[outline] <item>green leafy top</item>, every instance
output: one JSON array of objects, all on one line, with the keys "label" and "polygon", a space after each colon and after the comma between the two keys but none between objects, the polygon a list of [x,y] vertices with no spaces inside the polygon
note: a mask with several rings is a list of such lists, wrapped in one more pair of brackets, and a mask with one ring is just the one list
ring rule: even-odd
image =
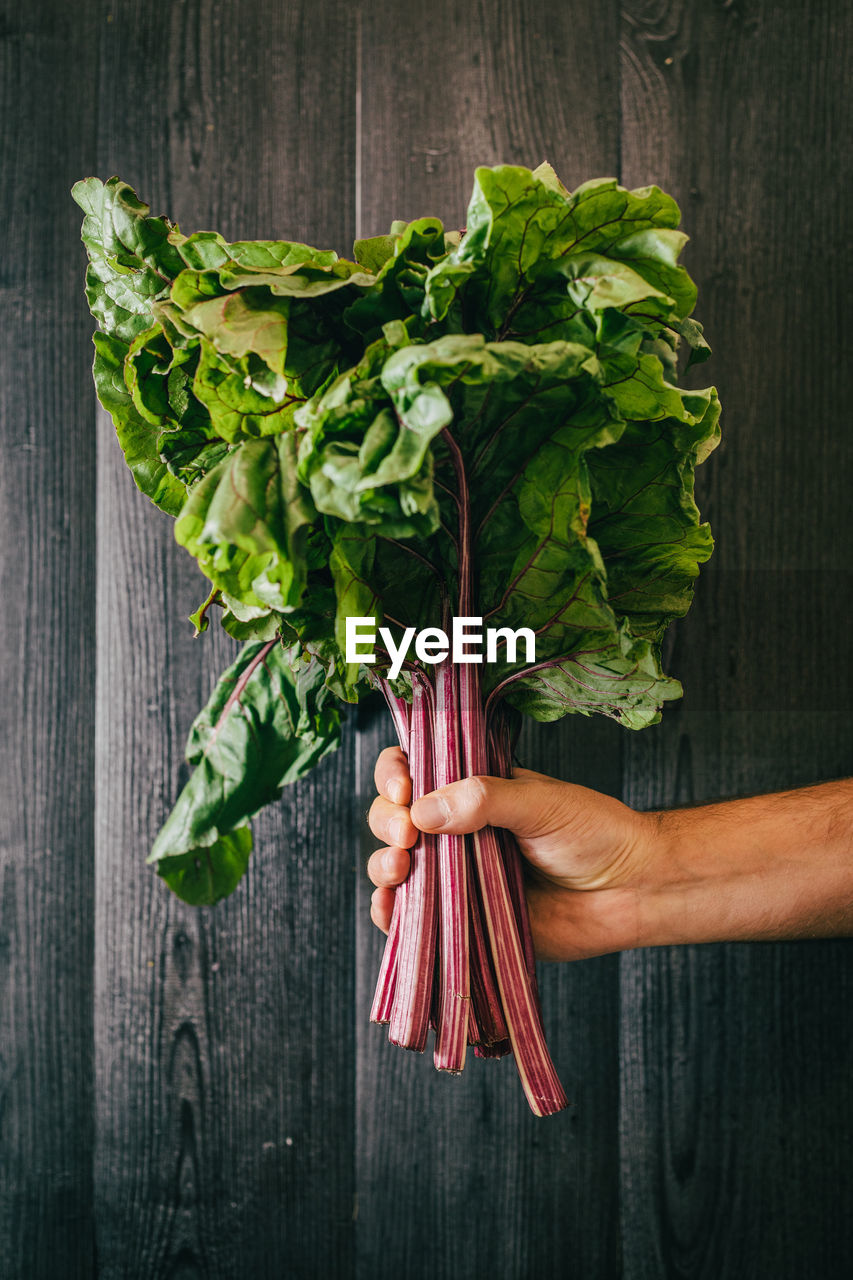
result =
[{"label": "green leafy top", "polygon": [[[237,242],[205,230],[186,237],[165,218],[155,218],[124,182],[89,178],[75,186],[89,258],[87,297],[98,324],[94,377],[138,487],[176,520],[176,534],[210,581],[210,596],[194,617],[200,631],[216,607],[227,630],[247,646],[201,718],[206,725],[227,706],[228,731],[218,729],[155,846],[155,860],[182,897],[207,902],[232,889],[251,846],[245,819],[338,740],[337,699],[353,702],[370,688],[368,668],[346,664],[343,641],[347,615],[372,616],[392,629],[438,625],[459,602],[461,570],[471,571],[467,610],[495,627],[530,627],[537,636],[537,665],[528,668],[503,651],[481,674],[489,710],[509,705],[538,719],[599,712],[635,729],[654,723],[680,688],[659,666],[665,627],[688,609],[698,568],[713,545],[693,500],[693,471],[719,440],[716,390],[686,391],[677,386],[677,352],[684,341],[691,364],[710,355],[700,324],[691,318],[697,289],[677,259],[686,240],[675,201],[655,186],[632,191],[600,178],[569,192],[546,164],[535,171],[510,165],[477,169],[464,233],[446,231],[434,216],[392,225],[390,234],[356,242],[353,262],[297,242]],[[264,742],[269,768],[259,769],[253,755]]]}]

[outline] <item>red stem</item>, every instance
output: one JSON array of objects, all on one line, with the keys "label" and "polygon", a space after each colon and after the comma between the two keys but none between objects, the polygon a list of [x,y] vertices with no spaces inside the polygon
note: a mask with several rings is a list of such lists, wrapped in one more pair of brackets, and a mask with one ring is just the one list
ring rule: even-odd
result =
[{"label": "red stem", "polygon": [[[466,1053],[470,998],[468,952],[468,917],[465,850],[464,837],[440,832],[438,836],[438,858],[440,915],[440,1001],[434,1060],[438,1070],[457,1072],[463,1070]],[[446,659],[436,667],[436,716],[434,745],[436,786],[441,787],[460,778],[460,753],[456,672],[452,663]]]},{"label": "red stem", "polygon": [[[399,952],[399,928],[406,895],[405,881],[395,893],[393,912],[376,986],[370,1017],[373,1023],[390,1024],[397,979]],[[388,682],[380,679],[378,683],[390,710],[401,748],[407,755],[409,748],[409,704],[402,698],[394,694]]]},{"label": "red stem", "polygon": [[472,1007],[475,1014],[480,1034],[475,1042],[481,1045],[488,1045],[506,1040],[508,1035],[484,925],[484,917],[477,879],[473,848],[473,844],[469,839],[466,843],[469,901],[469,933]]},{"label": "red stem", "polygon": [[[496,830],[505,868],[509,890],[522,944],[528,976],[538,999],[538,985],[535,964],[535,955],[525,892],[522,857],[515,838],[511,832],[503,827]],[[489,751],[490,771],[496,776],[507,778],[511,775],[511,751],[505,718],[501,717],[501,724],[494,726],[494,731],[489,733]]]},{"label": "red stem", "polygon": [[475,1048],[475,1054],[477,1057],[495,1059],[510,1055],[512,1052],[511,1044],[508,1038],[497,1043],[488,1045],[479,1044]]},{"label": "red stem", "polygon": [[[411,866],[405,885],[405,897],[399,916],[397,978],[390,1020],[389,1039],[394,1044],[420,1052],[424,1051],[429,1024],[436,941],[437,894],[436,871],[436,837],[423,832],[410,852]],[[414,678],[413,683],[413,699],[410,725],[409,758],[413,800],[433,790],[432,746],[433,742],[434,696],[431,684],[425,679]]]},{"label": "red stem", "polygon": [[459,447],[448,429],[443,428],[442,437],[450,452],[456,476],[459,512],[458,527],[459,531],[458,542],[458,570],[459,616],[469,616],[471,604],[470,505],[468,487],[463,458]]},{"label": "red stem", "polygon": [[410,724],[410,705],[405,699],[395,694],[387,680],[379,679],[379,685],[390,711],[400,746],[404,753],[408,754],[409,748]]},{"label": "red stem", "polygon": [[405,898],[405,885],[400,885],[395,894],[391,921],[375,990],[370,1016],[371,1023],[390,1024],[397,980],[399,949],[399,926]]},{"label": "red stem", "polygon": [[[553,1114],[569,1105],[547,1050],[537,992],[529,976],[501,851],[495,830],[488,826],[473,834],[474,855],[486,922],[503,1010],[518,1071],[530,1108],[538,1115]],[[468,776],[485,774],[488,770],[485,718],[476,672],[466,665],[460,673],[460,710],[464,726],[465,770]]]},{"label": "red stem", "polygon": [[207,745],[206,750],[209,750],[235,703],[239,703],[240,698],[250,679],[259,666],[273,647],[280,642],[278,635],[264,645],[241,674],[223,707]]}]

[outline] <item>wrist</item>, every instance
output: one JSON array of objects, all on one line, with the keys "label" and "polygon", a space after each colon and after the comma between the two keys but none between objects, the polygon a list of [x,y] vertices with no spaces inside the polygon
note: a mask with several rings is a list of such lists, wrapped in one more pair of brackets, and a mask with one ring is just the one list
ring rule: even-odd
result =
[{"label": "wrist", "polygon": [[727,898],[730,886],[724,885],[707,852],[695,810],[666,810],[641,813],[644,851],[642,877],[638,885],[638,932],[641,946],[675,945],[708,940],[719,928],[724,910],[720,894]]},{"label": "wrist", "polygon": [[677,945],[718,941],[777,938],[785,936],[779,915],[780,889],[784,887],[785,869],[771,850],[761,851],[759,846],[730,829],[718,805],[698,808],[647,813],[646,838],[649,849],[638,929],[644,946]]},{"label": "wrist", "polygon": [[645,855],[638,860],[642,880],[638,887],[638,932],[643,946],[708,942],[846,936],[853,932],[853,855],[850,835],[851,793],[849,784],[824,784],[818,787],[680,810],[659,811],[641,815]]}]

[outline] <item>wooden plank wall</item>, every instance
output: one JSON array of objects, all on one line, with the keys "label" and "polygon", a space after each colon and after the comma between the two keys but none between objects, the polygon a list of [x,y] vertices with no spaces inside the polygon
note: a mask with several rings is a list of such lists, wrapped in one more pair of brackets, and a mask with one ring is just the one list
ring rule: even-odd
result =
[{"label": "wooden plank wall", "polygon": [[713,361],[706,369],[723,398],[725,443],[703,469],[697,491],[719,542],[689,618],[674,630],[669,663],[687,690],[659,727],[634,736],[591,720],[528,728],[521,749],[525,764],[654,807],[771,789],[853,773],[850,703],[851,390],[842,319],[850,284],[850,183],[843,173],[852,31],[832,0],[656,0],[400,4],[398,0],[180,0],[163,7],[137,0],[41,0],[0,17],[0,164],[7,243],[0,265],[5,340],[1,346],[4,707],[0,825],[0,1276],[23,1280],[435,1277],[452,1280],[486,1269],[501,1279],[832,1280],[850,1274],[853,1175],[853,948],[845,942],[659,949],[543,971],[547,1028],[573,1106],[548,1122],[528,1115],[510,1063],[474,1062],[461,1080],[439,1078],[428,1061],[392,1049],[366,1020],[382,942],[368,921],[366,813],[374,756],[392,735],[375,707],[352,716],[343,748],[257,824],[254,863],[240,892],[211,912],[183,908],[143,866],[144,855],[184,776],[183,737],[233,644],[222,634],[189,639],[200,579],[162,517],[137,493],[94,396],[73,179],[117,172],[186,230],[213,226],[232,238],[285,236],[348,250],[354,234],[381,233],[392,218],[432,213],[460,226],[476,163],[552,161],[569,184],[609,173],[634,186],[657,180],[680,200]]},{"label": "wooden plank wall", "polygon": [[[186,617],[204,595],[196,568],[173,540],[171,522],[140,499],[101,414],[98,456],[98,720],[95,1017],[97,1108],[94,1181],[100,1274],[108,1277],[281,1276],[284,1257],[291,1275],[347,1275],[353,1234],[353,907],[358,811],[353,804],[353,739],[256,825],[257,850],[245,889],[215,911],[194,911],[173,898],[143,864],[153,829],[163,820],[186,775],[181,749],[191,717],[239,646],[218,630],[196,643]],[[98,171],[119,174],[188,230],[213,226],[232,239],[285,237],[346,245],[354,224],[354,21],[345,4],[267,3],[254,4],[117,5],[102,34]]]},{"label": "wooden plank wall", "polygon": [[[689,617],[675,629],[671,664],[687,695],[655,731],[627,737],[624,799],[645,809],[776,790],[853,773],[850,656],[853,436],[839,425],[839,410],[853,390],[838,326],[851,285],[849,179],[839,162],[851,119],[841,90],[851,71],[851,34],[830,2],[804,7],[764,0],[742,5],[630,3],[622,31],[622,180],[633,186],[658,178],[678,199],[691,236],[684,259],[700,284],[701,314],[715,352],[711,363],[692,372],[698,386],[706,369],[722,395],[724,444],[697,476],[698,502],[714,528],[717,546]],[[853,1196],[853,949],[847,942],[669,948],[622,956],[621,1091],[622,1218],[626,1280],[687,1275],[706,1278],[846,1276],[853,1257],[853,1217],[842,1208]]]},{"label": "wooden plank wall", "polygon": [[[4,458],[0,471],[0,671],[2,714],[0,762],[0,1276],[50,1276],[56,1256],[64,1258],[68,1277],[88,1277],[93,1263],[92,1153],[93,1149],[92,1026],[94,911],[93,823],[95,663],[95,446],[92,424],[90,321],[80,303],[79,217],[67,194],[74,179],[95,165],[96,106],[91,89],[97,78],[95,13],[89,4],[76,16],[58,0],[34,9],[4,13],[0,23],[0,201],[3,212],[3,244],[0,256],[0,430]],[[91,90],[79,97],[70,67]]]}]

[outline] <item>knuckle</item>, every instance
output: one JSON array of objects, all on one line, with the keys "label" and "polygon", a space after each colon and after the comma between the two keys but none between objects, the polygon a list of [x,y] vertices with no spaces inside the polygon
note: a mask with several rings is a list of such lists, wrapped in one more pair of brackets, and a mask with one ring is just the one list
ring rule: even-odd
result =
[{"label": "knuckle", "polygon": [[368,823],[374,834],[380,835],[384,824],[387,820],[387,815],[385,811],[385,801],[380,797],[376,797],[372,803],[368,813]]},{"label": "knuckle", "polygon": [[401,751],[398,746],[391,746],[383,749],[378,756],[376,764],[376,770],[385,773],[398,771],[404,759]]},{"label": "knuckle", "polygon": [[475,775],[466,780],[466,803],[472,817],[479,818],[484,816],[488,808],[490,792],[489,780],[483,776]]}]

